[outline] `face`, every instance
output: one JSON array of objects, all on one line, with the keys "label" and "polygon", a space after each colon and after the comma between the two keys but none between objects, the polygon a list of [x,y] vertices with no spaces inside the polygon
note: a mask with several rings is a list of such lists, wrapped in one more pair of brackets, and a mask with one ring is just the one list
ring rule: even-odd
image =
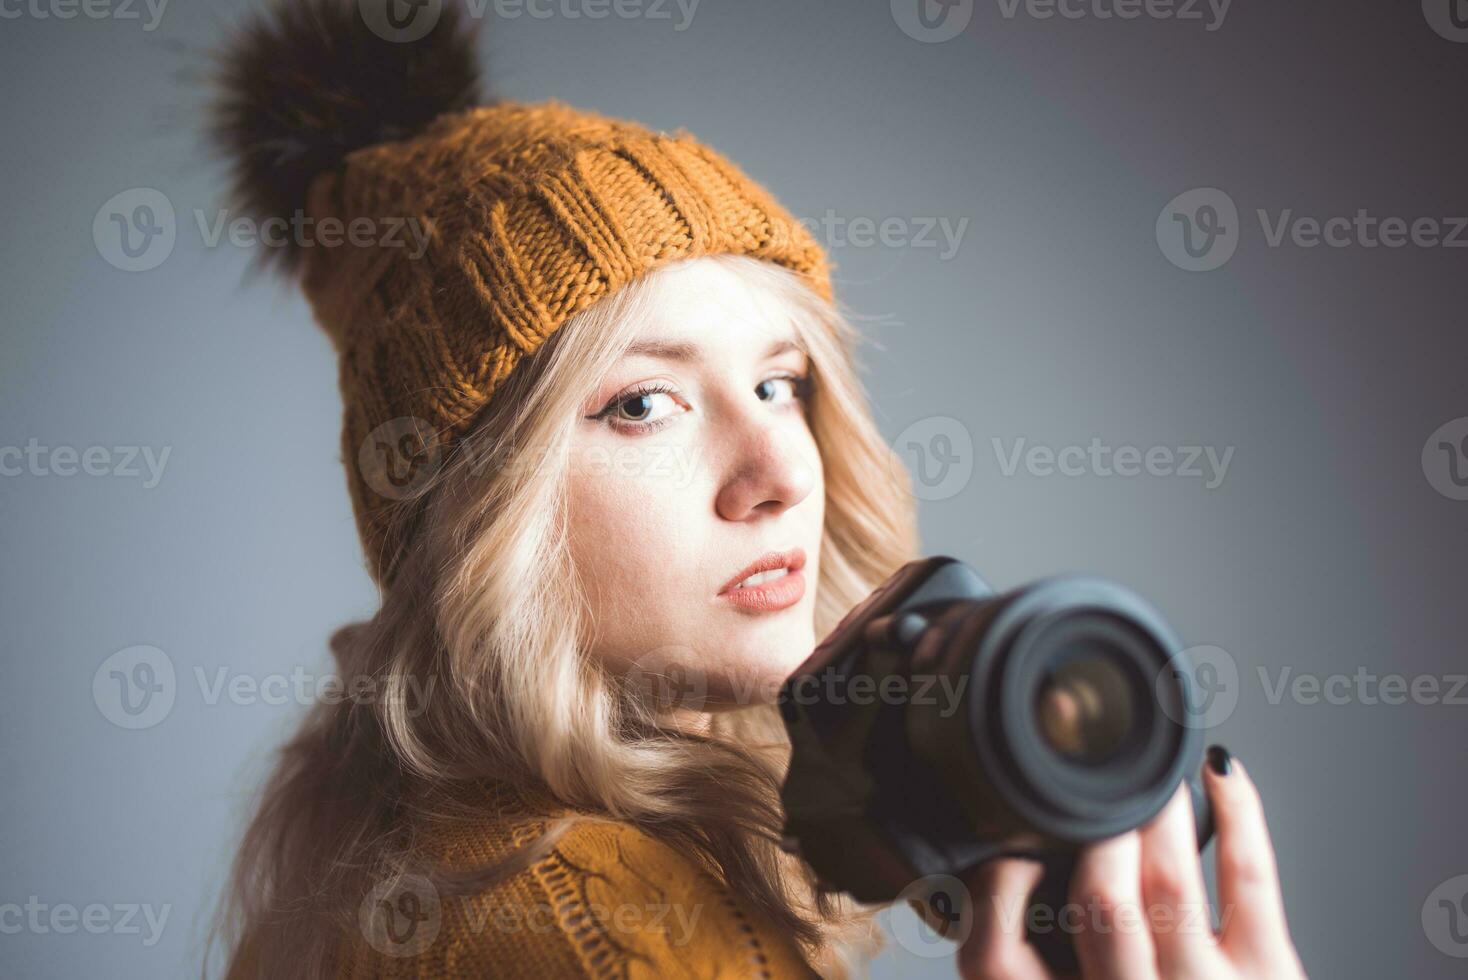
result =
[{"label": "face", "polygon": [[[810,363],[778,303],[714,261],[695,258],[663,269],[661,294],[628,351],[584,400],[569,455],[569,526],[572,555],[596,631],[590,653],[612,669],[675,677],[674,707],[705,702],[711,708],[773,700],[780,684],[814,649],[814,607],[824,512],[823,464],[807,422],[805,396]],[[749,568],[767,568],[756,582],[741,588],[725,588],[750,576]]]}]

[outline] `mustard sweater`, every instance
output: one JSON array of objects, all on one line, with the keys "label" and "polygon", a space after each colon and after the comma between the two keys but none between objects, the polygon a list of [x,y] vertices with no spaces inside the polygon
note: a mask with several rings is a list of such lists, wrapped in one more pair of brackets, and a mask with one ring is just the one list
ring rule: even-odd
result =
[{"label": "mustard sweater", "polygon": [[[797,944],[692,858],[630,824],[598,820],[574,824],[548,855],[483,892],[465,898],[393,893],[364,903],[361,935],[344,949],[342,978],[444,978],[457,977],[552,978],[817,978]],[[537,836],[555,817],[572,813],[549,799],[500,790],[482,818],[429,831],[423,848],[445,867],[468,868],[488,863]]]}]

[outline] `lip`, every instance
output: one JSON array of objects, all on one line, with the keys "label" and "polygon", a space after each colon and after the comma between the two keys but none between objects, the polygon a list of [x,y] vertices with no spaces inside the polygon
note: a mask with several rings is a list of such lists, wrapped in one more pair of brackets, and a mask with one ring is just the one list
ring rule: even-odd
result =
[{"label": "lip", "polygon": [[[767,553],[733,576],[721,589],[715,598],[740,607],[761,611],[776,611],[794,605],[804,596],[806,584],[802,570],[806,563],[806,553],[799,547],[787,551]],[[788,568],[787,574],[774,580],[749,587],[737,588],[738,583],[755,574],[778,568]]]}]

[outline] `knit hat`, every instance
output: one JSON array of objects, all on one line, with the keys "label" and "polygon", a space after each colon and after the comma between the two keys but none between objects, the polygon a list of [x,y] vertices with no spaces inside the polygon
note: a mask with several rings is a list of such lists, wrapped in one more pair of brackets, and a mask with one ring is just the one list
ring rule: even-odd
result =
[{"label": "knit hat", "polygon": [[744,253],[798,272],[819,295],[831,300],[830,264],[820,244],[761,186],[683,129],[668,133],[549,100],[535,105],[481,100],[471,34],[453,3],[445,4],[434,27],[417,40],[399,41],[367,24],[364,4],[343,0],[293,0],[277,4],[251,23],[224,55],[212,136],[232,164],[236,204],[257,221],[295,222],[319,229],[319,243],[296,239],[264,256],[301,281],[316,318],[337,349],[345,411],[341,447],[356,519],[373,577],[385,583],[405,542],[392,539],[390,516],[466,433],[505,377],[567,319],[647,272],[679,259],[715,253]]}]

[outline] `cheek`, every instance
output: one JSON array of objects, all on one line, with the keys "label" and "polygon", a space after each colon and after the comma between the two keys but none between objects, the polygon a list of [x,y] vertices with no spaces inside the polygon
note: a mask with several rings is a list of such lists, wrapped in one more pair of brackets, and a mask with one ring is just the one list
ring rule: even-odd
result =
[{"label": "cheek", "polygon": [[662,532],[660,513],[635,484],[622,485],[623,481],[589,478],[571,491],[569,503],[570,543],[579,573],[584,577],[605,580],[616,573],[636,570],[645,564],[646,559],[642,552],[649,549]]},{"label": "cheek", "polygon": [[699,581],[692,566],[698,550],[689,533],[696,490],[631,475],[581,473],[572,475],[568,497],[569,544],[577,576],[596,619],[597,634],[611,647],[624,647],[626,638],[659,626],[668,609],[691,608],[683,601],[653,601],[658,597],[689,590]]}]

